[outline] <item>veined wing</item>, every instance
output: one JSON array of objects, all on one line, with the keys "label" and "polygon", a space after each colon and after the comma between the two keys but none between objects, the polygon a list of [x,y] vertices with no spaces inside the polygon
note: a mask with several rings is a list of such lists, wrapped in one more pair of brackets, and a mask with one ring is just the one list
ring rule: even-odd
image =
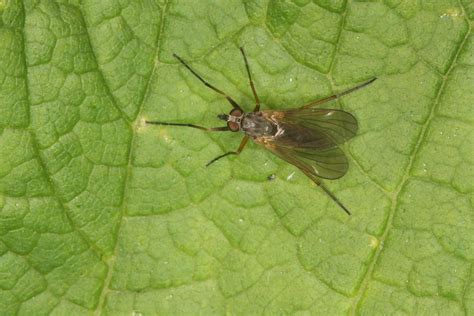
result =
[{"label": "veined wing", "polygon": [[322,138],[326,137],[336,144],[341,144],[348,140],[356,135],[358,128],[357,121],[352,114],[341,110],[329,109],[307,108],[301,108],[297,109],[291,109],[280,111],[266,111],[270,116],[276,114],[281,116],[277,120],[284,124],[303,127],[313,131],[313,135],[317,135],[317,138]]},{"label": "veined wing", "polygon": [[357,131],[357,120],[350,114],[341,110],[317,109],[301,109],[278,111],[263,111],[263,115],[268,119],[278,124],[278,130],[275,136],[253,139],[258,143],[263,145],[277,156],[296,166],[311,178],[315,176],[328,179],[336,179],[341,177],[347,172],[348,162],[344,153],[338,146],[354,136]]},{"label": "veined wing", "polygon": [[[282,147],[278,146],[278,142],[267,142],[262,143],[267,149],[282,159],[296,166],[312,179],[311,175],[327,179],[337,179],[343,176],[348,171],[348,162],[344,153],[340,148],[336,147],[321,150],[313,148]],[[258,143],[261,143],[257,140],[254,140]]]}]

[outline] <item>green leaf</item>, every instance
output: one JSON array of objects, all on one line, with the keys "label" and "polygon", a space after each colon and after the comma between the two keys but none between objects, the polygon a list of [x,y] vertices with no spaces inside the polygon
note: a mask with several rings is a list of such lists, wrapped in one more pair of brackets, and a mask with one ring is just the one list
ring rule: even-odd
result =
[{"label": "green leaf", "polygon": [[[364,2],[339,0],[183,1],[32,1],[0,1],[0,310],[6,314],[315,314],[474,314],[474,205],[474,108],[474,37],[471,32],[474,7],[470,0],[408,1],[392,0]],[[209,133],[187,128],[145,125],[145,119],[219,126],[216,115],[231,110],[225,99],[205,87],[171,56],[177,52],[201,74],[249,110],[255,105],[238,47],[245,46],[256,87],[265,109],[291,108],[331,95],[377,75],[376,83],[323,107],[341,108],[354,114],[360,123],[360,134],[344,146],[350,161],[350,170],[342,180],[324,182],[353,213],[350,218],[300,171],[252,143],[237,157],[227,157],[205,169],[204,165],[215,156],[238,147],[241,136],[233,133]]]}]

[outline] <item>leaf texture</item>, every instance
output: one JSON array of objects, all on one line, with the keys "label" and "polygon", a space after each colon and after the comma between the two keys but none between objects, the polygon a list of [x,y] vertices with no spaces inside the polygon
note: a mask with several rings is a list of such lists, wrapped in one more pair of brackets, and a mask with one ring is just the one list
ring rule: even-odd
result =
[{"label": "leaf texture", "polygon": [[[286,314],[472,314],[474,310],[474,211],[473,207],[474,173],[474,38],[472,34],[473,6],[469,0],[411,1],[242,0],[210,1],[92,1],[12,0],[0,2],[0,310],[6,314],[111,314],[209,315]],[[245,46],[257,91],[265,109],[295,108],[377,76],[379,80],[368,87],[323,106],[353,113],[359,124],[358,134],[343,146],[349,160],[349,173],[339,180],[324,182],[354,214],[349,218],[302,173],[257,145],[250,145],[237,157],[225,158],[205,169],[204,164],[216,156],[237,148],[241,138],[233,133],[210,133],[178,127],[144,125],[145,119],[218,126],[216,115],[231,110],[223,98],[201,84],[171,56],[175,52],[187,60],[200,74],[237,100],[247,110],[252,110],[254,102],[238,47]]]}]

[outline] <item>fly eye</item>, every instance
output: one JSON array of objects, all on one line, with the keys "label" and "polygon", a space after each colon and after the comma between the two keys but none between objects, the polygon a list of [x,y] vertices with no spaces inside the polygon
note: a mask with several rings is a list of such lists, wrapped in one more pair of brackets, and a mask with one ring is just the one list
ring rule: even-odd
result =
[{"label": "fly eye", "polygon": [[242,116],[242,112],[238,109],[233,109],[230,113],[230,115],[238,117]]},{"label": "fly eye", "polygon": [[228,120],[227,125],[232,132],[236,132],[240,130],[240,125],[238,123],[230,121],[229,122]]}]

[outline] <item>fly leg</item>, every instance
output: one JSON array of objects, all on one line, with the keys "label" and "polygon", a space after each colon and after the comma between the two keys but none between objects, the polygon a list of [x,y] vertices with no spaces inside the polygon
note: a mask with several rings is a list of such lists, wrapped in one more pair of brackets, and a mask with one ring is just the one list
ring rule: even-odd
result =
[{"label": "fly leg", "polygon": [[350,216],[352,214],[351,213],[342,203],[324,184],[321,180],[312,174],[303,170],[302,170],[310,179],[328,195],[342,210]]},{"label": "fly leg", "polygon": [[221,127],[217,127],[209,128],[193,124],[187,123],[172,123],[168,122],[152,121],[145,121],[146,124],[162,125],[171,126],[181,126],[194,128],[206,131],[228,131],[231,129],[227,126]]},{"label": "fly leg", "polygon": [[239,110],[242,112],[244,112],[237,102],[221,90],[217,88],[208,82],[204,79],[193,69],[185,62],[182,58],[175,54],[172,55],[182,64],[198,79],[206,86],[211,89],[220,94],[224,96],[227,100],[234,108]]},{"label": "fly leg", "polygon": [[250,70],[247,58],[244,51],[243,47],[240,47],[240,50],[244,59],[245,64],[249,80],[249,83],[253,93],[256,103],[256,105],[253,111],[254,112],[258,112],[260,107],[260,101],[258,96],[252,79]]},{"label": "fly leg", "polygon": [[222,158],[229,155],[239,155],[244,148],[248,141],[249,137],[248,135],[245,135],[240,144],[239,148],[235,151],[228,152],[217,157],[213,159],[206,164],[206,168],[207,167],[221,158]]},{"label": "fly leg", "polygon": [[331,197],[332,200],[340,207],[350,216],[351,214],[349,210],[345,207],[333,193],[326,188],[322,182],[318,182],[320,183],[316,183],[327,195]]},{"label": "fly leg", "polygon": [[360,89],[370,84],[376,80],[377,78],[375,77],[365,82],[347,90],[319,100],[311,102],[310,103],[303,106],[300,108],[307,108],[323,104],[332,100],[334,100]]}]

